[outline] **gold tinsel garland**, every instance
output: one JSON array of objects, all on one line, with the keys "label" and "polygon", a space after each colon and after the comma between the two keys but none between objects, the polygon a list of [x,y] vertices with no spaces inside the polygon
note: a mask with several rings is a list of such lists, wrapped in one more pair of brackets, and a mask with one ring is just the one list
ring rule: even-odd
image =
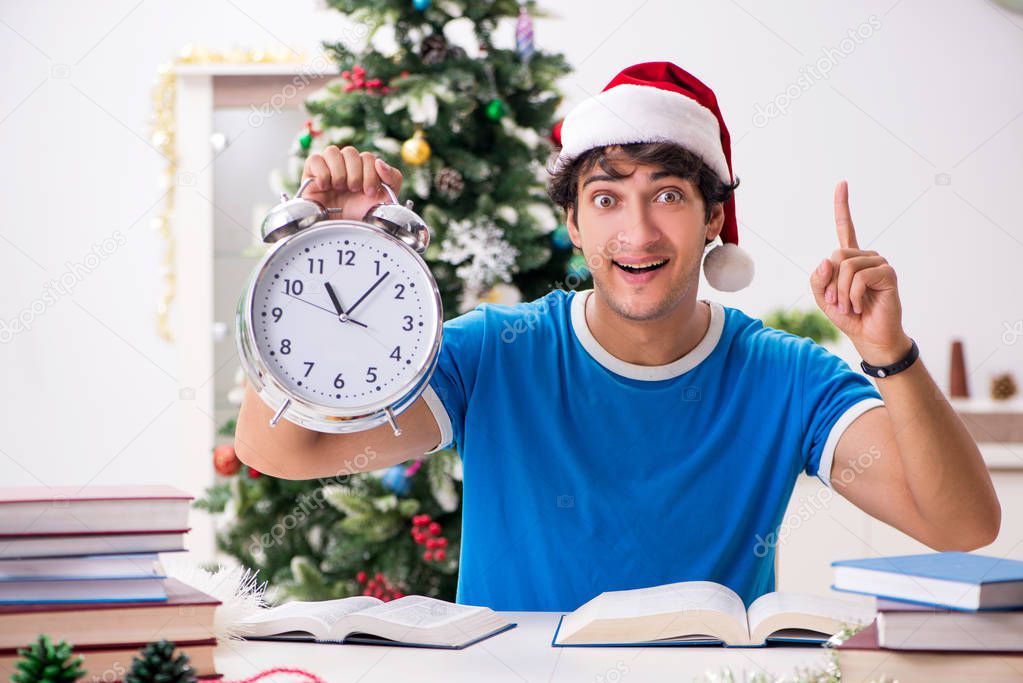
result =
[{"label": "gold tinsel garland", "polygon": [[168,159],[161,177],[161,185],[166,191],[162,207],[158,215],[149,224],[162,237],[164,248],[160,269],[164,285],[157,305],[157,334],[170,343],[174,338],[169,319],[171,305],[176,295],[175,242],[171,221],[174,209],[178,160],[176,148],[176,67],[180,65],[298,63],[307,62],[306,55],[285,48],[273,50],[232,48],[227,50],[206,49],[189,45],[184,47],[174,61],[159,67],[152,95],[152,112],[150,128],[151,143]]}]

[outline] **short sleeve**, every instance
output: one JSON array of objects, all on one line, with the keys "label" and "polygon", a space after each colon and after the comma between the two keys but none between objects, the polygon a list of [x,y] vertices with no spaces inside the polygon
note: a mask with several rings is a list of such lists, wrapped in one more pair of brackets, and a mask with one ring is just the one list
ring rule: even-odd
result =
[{"label": "short sleeve", "polygon": [[485,329],[485,304],[444,323],[442,340],[437,365],[423,396],[436,420],[441,432],[440,444],[426,454],[433,453],[453,446],[460,447],[463,440],[466,410],[475,384],[479,368]]},{"label": "short sleeve", "polygon": [[816,475],[826,486],[831,486],[830,475],[836,447],[845,430],[861,415],[872,408],[884,405],[881,395],[865,375],[851,369],[845,361],[809,339],[802,340],[803,354],[801,399],[803,434],[801,452],[805,462],[804,471],[810,476]]}]

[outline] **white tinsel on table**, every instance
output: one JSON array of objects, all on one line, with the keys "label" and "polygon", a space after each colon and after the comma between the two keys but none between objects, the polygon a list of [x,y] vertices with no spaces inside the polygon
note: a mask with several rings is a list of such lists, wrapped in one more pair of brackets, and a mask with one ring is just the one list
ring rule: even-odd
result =
[{"label": "white tinsel on table", "polygon": [[462,280],[467,293],[473,293],[477,296],[487,287],[497,282],[509,282],[514,271],[518,250],[505,241],[502,230],[492,222],[475,222],[471,220],[449,222],[447,229],[447,235],[442,243],[438,259],[456,266],[456,275]]}]

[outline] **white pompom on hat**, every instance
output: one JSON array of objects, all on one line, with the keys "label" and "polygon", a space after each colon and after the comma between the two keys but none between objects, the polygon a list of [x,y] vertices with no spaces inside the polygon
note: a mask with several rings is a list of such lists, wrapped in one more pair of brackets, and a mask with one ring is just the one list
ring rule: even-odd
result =
[{"label": "white pompom on hat", "polygon": [[[674,142],[696,154],[727,184],[733,183],[729,134],[722,117],[713,91],[694,76],[670,62],[647,62],[628,67],[615,76],[600,93],[578,104],[554,130],[554,141],[561,146],[558,161],[559,167],[592,148],[611,145],[650,142]],[[719,291],[738,291],[751,284],[754,273],[754,262],[750,255],[738,246],[738,229],[733,195],[724,204],[724,223],[720,235],[722,243],[712,248],[704,257],[704,273],[709,284]]]}]

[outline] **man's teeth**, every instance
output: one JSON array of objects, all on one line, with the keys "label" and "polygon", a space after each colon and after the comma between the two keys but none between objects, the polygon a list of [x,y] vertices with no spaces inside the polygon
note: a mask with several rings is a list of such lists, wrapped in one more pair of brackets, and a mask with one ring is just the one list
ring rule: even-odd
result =
[{"label": "man's teeth", "polygon": [[640,272],[653,269],[658,268],[666,263],[667,259],[656,261],[652,261],[644,264],[630,265],[615,262],[616,265],[625,270],[632,272]]}]

